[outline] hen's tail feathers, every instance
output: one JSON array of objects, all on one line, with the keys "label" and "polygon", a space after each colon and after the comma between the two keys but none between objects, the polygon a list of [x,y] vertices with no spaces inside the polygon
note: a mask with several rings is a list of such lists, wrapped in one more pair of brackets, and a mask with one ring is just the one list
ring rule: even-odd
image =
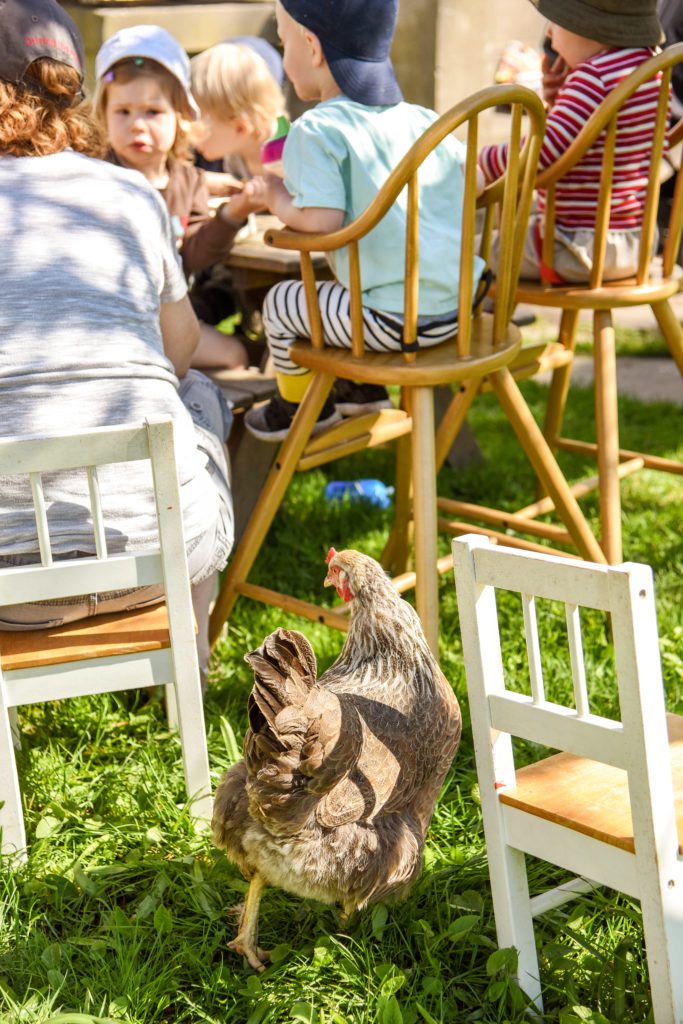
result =
[{"label": "hen's tail feathers", "polygon": [[317,684],[315,656],[306,638],[296,631],[278,629],[266,639],[259,649],[244,657],[254,670],[255,680],[248,706],[250,728],[245,737],[244,753],[247,770],[250,812],[279,834],[295,834],[307,823],[322,796],[337,784],[355,765],[362,745],[362,729],[354,708],[344,710],[335,694]]}]

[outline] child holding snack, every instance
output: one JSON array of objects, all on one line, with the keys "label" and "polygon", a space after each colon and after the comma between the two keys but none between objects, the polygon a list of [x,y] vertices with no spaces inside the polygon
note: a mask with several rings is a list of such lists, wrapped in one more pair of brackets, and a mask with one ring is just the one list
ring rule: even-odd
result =
[{"label": "child holding snack", "polygon": [[[544,92],[550,106],[539,161],[540,169],[547,169],[559,160],[602,100],[628,75],[656,53],[663,34],[653,0],[531,0],[550,21],[549,35],[556,57],[551,66],[545,59]],[[603,279],[621,279],[635,274],[658,100],[658,81],[644,83],[623,105],[617,129],[612,196]],[[556,283],[588,281],[592,269],[594,230],[605,138],[604,132],[578,163],[557,184],[555,196],[556,221],[552,269],[541,264],[544,194],[539,190],[538,215],[532,220],[525,244],[520,276]],[[507,163],[507,145],[483,147],[478,160],[488,183],[501,175]]]},{"label": "child holding snack", "polygon": [[[271,66],[266,59],[269,49],[277,59],[277,53],[264,40],[246,38],[217,44],[194,57],[191,62],[192,90],[198,105],[204,134],[196,140],[195,147],[206,162],[222,161],[222,170],[239,179],[246,180],[263,172],[260,156],[261,145],[272,135],[278,119],[285,116],[285,98]],[[211,175],[210,190],[217,194],[220,175]]]},{"label": "child holding snack", "polygon": [[[187,121],[197,118],[198,110],[190,89],[189,61],[184,51],[170,34],[158,26],[144,25],[123,29],[103,43],[96,57],[96,111],[106,128],[111,149],[108,156],[111,162],[137,170],[161,193],[169,208],[186,275],[214,263],[224,257],[250,212],[258,206],[249,187],[237,192],[211,218],[208,205],[208,194],[203,172],[188,161]],[[246,352],[241,342],[202,323],[200,340],[192,365],[237,367],[247,365]]]},{"label": "child holding snack", "polygon": [[[321,4],[316,0],[276,0],[276,16],[284,53],[284,67],[300,99],[319,103],[292,124],[283,152],[284,181],[273,175],[267,177],[265,193],[269,209],[295,231],[331,232],[352,220],[363,211],[413,142],[437,119],[435,112],[404,102],[388,55],[397,15],[397,0],[348,0],[342,5]],[[421,223],[419,311],[417,343],[422,347],[438,344],[457,330],[459,240],[456,212],[462,209],[464,190],[464,148],[450,135],[429,157],[419,184]],[[250,433],[269,442],[284,439],[311,377],[289,358],[288,349],[297,337],[311,337],[302,282],[279,283],[268,293],[263,313],[264,326],[277,374],[279,393],[266,405],[251,409],[244,419]],[[404,274],[405,202],[400,196],[389,212],[361,243],[365,339],[369,349],[401,351]],[[342,251],[335,254],[336,281],[319,282],[318,290],[324,337],[327,345],[351,348],[347,255]],[[387,398],[364,385],[354,385],[353,407],[373,409]],[[339,412],[331,395],[321,412],[316,430],[339,419]],[[475,282],[480,277],[483,261],[476,259]]]}]

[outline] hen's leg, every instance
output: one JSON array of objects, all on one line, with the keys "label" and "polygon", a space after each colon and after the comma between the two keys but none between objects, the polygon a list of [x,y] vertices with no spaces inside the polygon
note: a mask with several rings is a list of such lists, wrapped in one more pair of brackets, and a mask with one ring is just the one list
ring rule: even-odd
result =
[{"label": "hen's leg", "polygon": [[227,945],[230,949],[245,957],[252,968],[262,972],[265,968],[259,956],[257,944],[259,907],[262,892],[266,884],[260,875],[256,872],[251,880],[245,901],[244,908],[236,938]]}]

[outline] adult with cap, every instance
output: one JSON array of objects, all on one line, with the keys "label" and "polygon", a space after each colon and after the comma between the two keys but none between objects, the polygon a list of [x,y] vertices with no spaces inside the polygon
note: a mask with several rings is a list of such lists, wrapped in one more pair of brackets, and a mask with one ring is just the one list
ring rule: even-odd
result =
[{"label": "adult with cap", "polygon": [[[3,411],[0,436],[50,434],[63,425],[74,431],[143,420],[149,415],[173,417],[184,526],[202,669],[208,660],[208,605],[216,572],[225,565],[233,542],[233,515],[225,446],[230,416],[217,388],[204,376],[188,369],[198,338],[198,325],[188,299],[166,208],[157,192],[138,173],[97,159],[104,149],[98,128],[82,101],[83,47],[76,25],[56,0],[4,0],[0,51],[0,274],[4,285],[0,314],[0,391]],[[100,477],[108,546],[111,553],[146,547],[157,534],[153,495],[144,468],[110,467]],[[158,602],[162,596],[159,586],[118,593],[91,594],[63,601],[0,608],[0,629],[42,627]],[[81,474],[62,471],[45,484],[54,557],[95,554],[94,539],[88,521],[87,486]],[[40,561],[30,494],[14,478],[0,477],[0,567]]]},{"label": "adult with cap", "polygon": [[[358,217],[366,208],[411,146],[438,117],[433,111],[404,102],[389,55],[397,14],[397,0],[349,0],[335,5],[314,0],[276,0],[276,17],[284,51],[284,68],[300,99],[319,103],[293,123],[283,150],[284,181],[272,176],[266,180],[265,196],[270,210],[295,231],[332,232]],[[429,156],[424,174],[419,175],[420,239],[417,346],[436,345],[456,331],[460,240],[458,217],[464,202],[464,147],[451,135]],[[359,245],[366,346],[373,351],[403,350],[405,200],[400,197]],[[244,422],[252,434],[268,442],[284,439],[311,377],[291,360],[288,347],[299,337],[311,337],[303,284],[295,281],[278,284],[268,293],[263,312],[263,325],[277,374],[278,394],[267,404],[248,411]],[[317,284],[324,342],[329,346],[351,348],[351,327],[348,254],[335,252],[335,280]],[[316,430],[335,421],[341,415],[390,405],[385,389],[339,381],[320,414]],[[483,265],[478,258],[475,273],[477,281]]]},{"label": "adult with cap", "polygon": [[[548,32],[553,49],[558,53],[556,91],[547,115],[545,133],[539,156],[539,168],[544,171],[560,160],[591,115],[615,87],[656,53],[663,36],[656,10],[656,0],[531,0],[549,22]],[[610,213],[604,261],[603,280],[618,280],[636,273],[660,84],[652,79],[638,88],[622,105],[616,132]],[[552,268],[542,262],[542,233],[546,198],[544,190],[538,191],[538,215],[532,218],[525,243],[520,273],[522,278],[542,279],[550,283],[586,282],[591,275],[602,162],[606,140],[604,131],[573,168],[555,184],[555,236]],[[496,180],[504,171],[507,160],[507,145],[485,146],[479,155],[479,164],[488,182]]]}]

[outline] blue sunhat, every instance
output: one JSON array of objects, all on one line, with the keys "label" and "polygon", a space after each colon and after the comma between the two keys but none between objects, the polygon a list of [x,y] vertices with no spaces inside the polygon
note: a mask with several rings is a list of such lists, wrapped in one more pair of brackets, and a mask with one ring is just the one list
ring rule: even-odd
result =
[{"label": "blue sunhat", "polygon": [[285,76],[281,57],[277,50],[268,41],[261,37],[247,35],[227,38],[223,41],[230,44],[243,44],[249,47],[263,59],[270,71],[278,86],[283,87]]},{"label": "blue sunhat", "polygon": [[331,72],[342,92],[351,99],[369,106],[390,106],[402,101],[402,96],[389,55],[398,12],[398,0],[281,0],[283,7],[294,20],[308,29],[318,37]]}]

